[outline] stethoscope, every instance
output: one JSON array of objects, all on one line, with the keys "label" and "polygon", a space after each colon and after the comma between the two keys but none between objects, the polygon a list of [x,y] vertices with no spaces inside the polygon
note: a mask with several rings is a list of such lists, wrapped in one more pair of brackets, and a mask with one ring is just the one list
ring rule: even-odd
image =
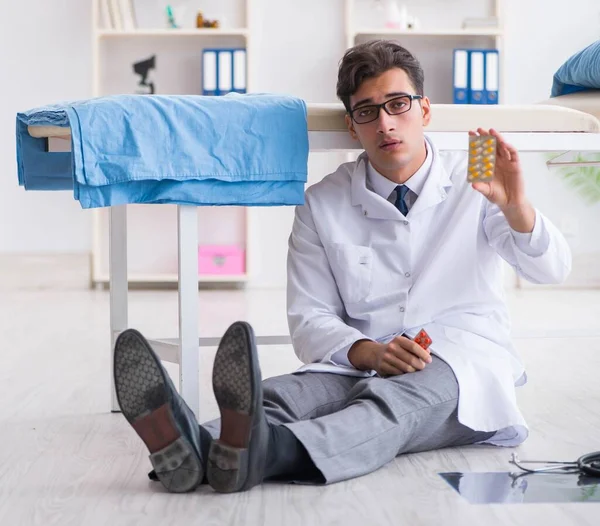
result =
[{"label": "stethoscope", "polygon": [[[511,459],[509,463],[513,464],[522,470],[528,473],[555,473],[570,474],[581,473],[595,477],[600,477],[600,451],[596,451],[582,456],[573,462],[568,462],[533,460],[519,460],[517,453],[512,453]],[[535,469],[527,468],[521,464],[546,464],[546,467]]]}]

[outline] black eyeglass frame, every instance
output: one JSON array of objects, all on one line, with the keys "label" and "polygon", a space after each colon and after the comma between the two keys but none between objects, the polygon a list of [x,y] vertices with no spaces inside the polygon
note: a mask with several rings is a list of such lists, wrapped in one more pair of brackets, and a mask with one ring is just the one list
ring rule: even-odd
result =
[{"label": "black eyeglass frame", "polygon": [[[374,121],[378,119],[382,108],[388,115],[393,116],[400,115],[411,110],[413,100],[419,100],[424,97],[421,95],[404,94],[393,98],[381,104],[369,104],[355,108],[349,112],[351,119],[357,124],[366,124]],[[399,99],[409,99],[410,102],[407,109],[393,114],[386,106],[391,103]],[[358,122],[354,116],[355,112],[366,109],[364,108],[372,108],[375,110],[374,117],[367,121]]]}]

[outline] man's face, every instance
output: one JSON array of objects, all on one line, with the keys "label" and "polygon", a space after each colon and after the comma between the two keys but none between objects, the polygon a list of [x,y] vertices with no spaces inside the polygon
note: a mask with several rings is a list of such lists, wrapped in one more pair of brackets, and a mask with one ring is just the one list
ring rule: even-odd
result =
[{"label": "man's face", "polygon": [[[430,122],[430,104],[428,98],[418,100],[400,99],[396,102],[390,103],[393,112],[406,110],[411,105],[409,111],[395,115],[389,115],[382,107],[377,118],[371,122],[360,124],[346,116],[346,122],[353,138],[358,139],[368,155],[371,162],[378,171],[389,178],[411,164],[418,158],[424,147],[423,127]],[[351,110],[375,104],[381,104],[406,94],[415,95],[416,93],[405,71],[399,68],[394,68],[378,76],[364,81],[358,90],[350,99]],[[360,110],[354,113],[356,119]]]}]

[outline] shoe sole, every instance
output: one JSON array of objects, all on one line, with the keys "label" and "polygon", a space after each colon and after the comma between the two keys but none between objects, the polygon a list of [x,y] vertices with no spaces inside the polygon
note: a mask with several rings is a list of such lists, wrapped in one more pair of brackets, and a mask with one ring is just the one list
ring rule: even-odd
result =
[{"label": "shoe sole", "polygon": [[[254,369],[255,353],[247,351],[255,346],[253,332],[249,325],[243,322],[238,322],[230,327],[223,337],[216,355],[213,370],[213,389],[221,415],[221,430],[220,439],[212,441],[208,458],[207,477],[210,484],[216,492],[227,493],[241,491],[248,477],[249,453],[248,447],[250,442],[255,388]],[[232,443],[240,446],[235,448]]]},{"label": "shoe sole", "polygon": [[171,409],[172,396],[161,364],[148,343],[140,333],[132,329],[128,329],[119,335],[116,342],[114,357],[114,378],[117,397],[122,413],[143,441],[150,452],[150,459],[159,480],[168,491],[176,493],[188,492],[196,488],[201,482],[204,476],[204,471],[200,460],[189,442],[179,430]]}]

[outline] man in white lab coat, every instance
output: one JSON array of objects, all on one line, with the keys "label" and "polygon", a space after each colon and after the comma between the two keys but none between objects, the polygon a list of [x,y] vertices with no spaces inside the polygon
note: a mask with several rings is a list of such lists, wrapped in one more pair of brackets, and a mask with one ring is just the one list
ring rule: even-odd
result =
[{"label": "man in white lab coat", "polygon": [[[173,491],[190,491],[205,478],[220,492],[244,491],[265,480],[277,479],[331,483],[372,472],[402,453],[481,443],[511,446],[521,443],[527,436],[527,426],[516,404],[515,386],[525,383],[525,370],[510,340],[508,312],[503,297],[502,259],[509,263],[522,278],[538,283],[560,283],[570,272],[571,254],[562,234],[527,200],[518,152],[493,130],[474,129],[471,134],[493,134],[497,140],[497,159],[493,181],[471,185],[467,180],[467,157],[463,152],[440,152],[424,134],[431,117],[431,105],[423,90],[423,73],[418,61],[406,50],[393,42],[375,41],[349,49],[340,64],[337,92],[346,107],[348,131],[365,149],[356,162],[347,163],[307,190],[305,205],[298,207],[289,243],[288,274],[288,316],[294,351],[306,365],[295,373],[261,381],[252,327],[236,322],[223,337],[215,359],[213,384],[222,419],[200,426],[200,437],[181,423],[157,441],[139,423],[137,429],[151,451],[158,478]],[[160,464],[177,436],[184,454],[170,467]],[[424,328],[433,341],[427,351],[412,340]],[[180,404],[170,404],[170,412],[182,421],[193,419]],[[165,420],[148,406],[154,429]],[[146,347],[136,344],[140,356]]]}]

